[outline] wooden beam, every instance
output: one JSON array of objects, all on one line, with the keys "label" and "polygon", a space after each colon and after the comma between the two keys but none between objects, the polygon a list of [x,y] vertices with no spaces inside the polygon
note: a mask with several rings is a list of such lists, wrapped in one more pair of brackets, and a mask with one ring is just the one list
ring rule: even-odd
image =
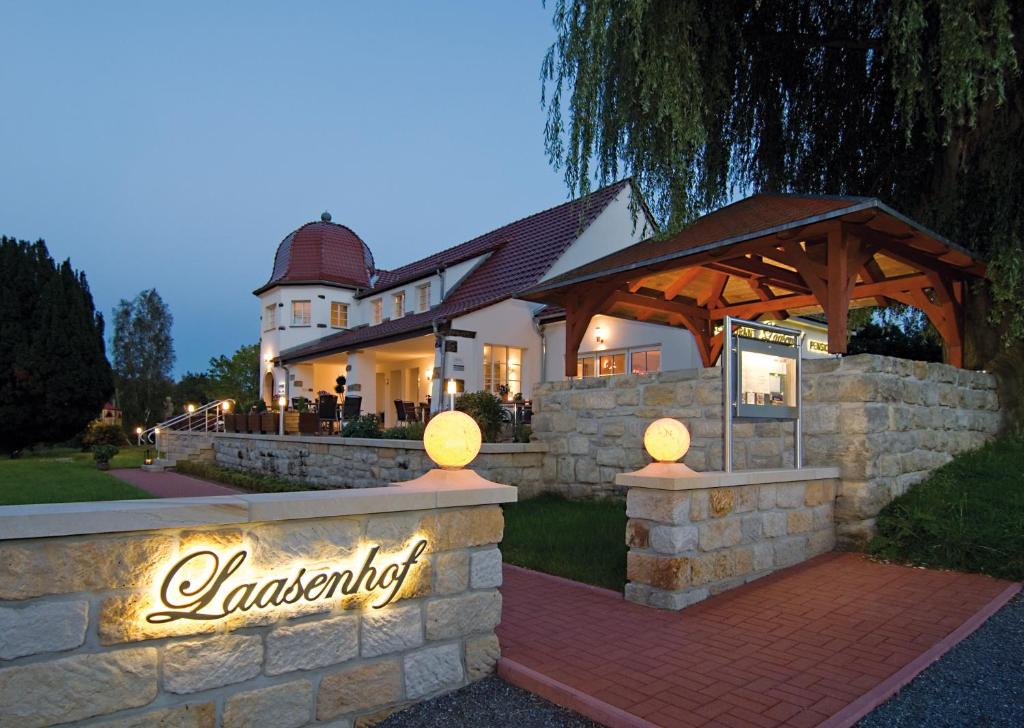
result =
[{"label": "wooden beam", "polygon": [[828,320],[828,349],[831,354],[847,352],[848,329],[847,322],[849,305],[850,279],[849,269],[851,241],[843,225],[838,225],[829,230],[827,241],[827,263],[828,275],[826,288],[825,313]]},{"label": "wooden beam", "polygon": [[566,311],[565,344],[565,375],[571,378],[577,376],[578,350],[591,320],[593,316],[601,312],[608,304],[609,299],[619,284],[618,280],[610,282],[589,284],[576,287],[564,306]]},{"label": "wooden beam", "polygon": [[667,301],[662,298],[629,293],[622,291],[614,291],[608,299],[608,306],[620,304],[658,311],[666,313],[675,314],[691,317],[695,319],[705,319],[709,317],[708,311],[694,304],[677,300]]},{"label": "wooden beam", "polygon": [[[702,272],[702,267],[695,266],[684,270],[664,289],[664,300],[672,300],[691,282]],[[635,293],[637,291],[630,291]]]},{"label": "wooden beam", "polygon": [[728,274],[720,273],[714,273],[712,277],[708,291],[697,300],[698,306],[706,306],[712,308],[716,308],[722,306],[722,295],[729,278]]},{"label": "wooden beam", "polygon": [[[765,285],[761,279],[747,279],[748,284],[752,290],[758,297],[762,301],[770,301],[777,298],[775,294]],[[783,310],[769,311],[765,315],[780,320],[788,318],[788,314]]]},{"label": "wooden beam", "polygon": [[752,258],[741,258],[712,263],[704,266],[708,269],[748,278],[760,278],[772,285],[796,292],[808,293],[810,290],[800,275],[792,271],[766,262],[759,255]]}]

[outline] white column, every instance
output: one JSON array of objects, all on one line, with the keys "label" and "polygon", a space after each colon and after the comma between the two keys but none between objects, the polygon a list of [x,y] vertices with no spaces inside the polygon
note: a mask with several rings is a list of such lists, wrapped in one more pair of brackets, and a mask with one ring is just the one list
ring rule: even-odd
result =
[{"label": "white column", "polygon": [[362,397],[362,414],[373,414],[376,410],[376,353],[372,350],[360,350],[349,354],[348,361],[350,368],[347,373],[346,395]]}]

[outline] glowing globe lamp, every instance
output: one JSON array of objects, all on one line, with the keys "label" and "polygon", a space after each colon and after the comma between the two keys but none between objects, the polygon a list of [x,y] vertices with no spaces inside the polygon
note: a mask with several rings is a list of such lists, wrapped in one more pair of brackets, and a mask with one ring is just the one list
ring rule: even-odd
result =
[{"label": "glowing globe lamp", "polygon": [[482,440],[481,432],[475,420],[464,412],[456,411],[444,411],[431,418],[424,431],[424,446],[429,457],[440,467],[446,469],[459,469],[470,463],[480,451]]},{"label": "glowing globe lamp", "polygon": [[680,421],[670,418],[661,418],[649,425],[644,434],[644,445],[646,450],[656,461],[664,463],[674,463],[684,456],[690,446],[690,435],[686,427]]}]

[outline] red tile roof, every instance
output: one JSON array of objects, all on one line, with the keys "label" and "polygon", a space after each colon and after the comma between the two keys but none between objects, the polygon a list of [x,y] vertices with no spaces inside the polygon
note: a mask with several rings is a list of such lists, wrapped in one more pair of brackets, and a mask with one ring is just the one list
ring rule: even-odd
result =
[{"label": "red tile roof", "polygon": [[389,272],[381,272],[376,288],[360,295],[364,297],[391,287],[430,275],[439,267],[451,265],[488,253],[488,257],[461,280],[440,305],[426,312],[409,315],[374,326],[363,327],[332,335],[280,353],[283,360],[292,361],[318,354],[345,350],[372,342],[429,332],[435,319],[450,319],[516,296],[521,291],[536,284],[579,235],[630,182],[622,180],[583,197],[521,219],[461,244]]},{"label": "red tile roof", "polygon": [[323,220],[305,224],[285,237],[280,244],[276,253],[273,271],[269,281],[253,293],[258,294],[276,285],[306,283],[325,283],[362,288],[369,286],[374,270],[373,256],[368,246],[348,227]]}]

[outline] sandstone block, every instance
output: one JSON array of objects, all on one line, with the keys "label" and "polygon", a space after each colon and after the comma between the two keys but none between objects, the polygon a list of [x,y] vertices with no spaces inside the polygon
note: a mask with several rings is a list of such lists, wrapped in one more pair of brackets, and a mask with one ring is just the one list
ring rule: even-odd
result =
[{"label": "sandstone block", "polygon": [[362,615],[362,656],[367,657],[378,656],[401,651],[422,645],[424,641],[422,612],[419,603],[406,606],[391,606],[376,610],[369,610]]},{"label": "sandstone block", "polygon": [[699,490],[691,492],[690,501],[690,520],[695,522],[706,520],[710,514],[710,499],[708,491],[704,490]]},{"label": "sandstone block", "polygon": [[502,540],[503,526],[503,515],[500,506],[482,506],[463,509],[448,509],[426,516],[421,523],[421,529],[428,541],[431,551],[442,551],[498,543]]},{"label": "sandstone block", "polygon": [[804,504],[807,506],[817,506],[828,503],[829,504],[833,502],[835,497],[835,486],[833,481],[827,480],[810,481],[806,487]]},{"label": "sandstone block", "polygon": [[763,511],[773,509],[776,504],[776,486],[772,484],[767,484],[758,486],[758,509]]},{"label": "sandstone block", "polygon": [[37,603],[15,608],[0,607],[0,660],[9,660],[28,655],[73,649],[83,644],[88,623],[88,602],[80,600],[61,602]]},{"label": "sandstone block", "polygon": [[734,546],[740,543],[742,539],[742,529],[740,520],[735,519],[710,521],[700,525],[699,545],[701,550],[707,551]]},{"label": "sandstone block", "polygon": [[719,518],[732,512],[734,505],[734,489],[730,488],[718,488],[710,491],[708,498],[710,515],[715,518]]},{"label": "sandstone block", "polygon": [[780,508],[796,508],[804,505],[806,486],[802,483],[776,484],[776,506]]},{"label": "sandstone block", "polygon": [[650,384],[643,388],[643,404],[648,407],[664,407],[676,404],[676,394],[674,386],[667,384]]},{"label": "sandstone block", "polygon": [[234,694],[226,701],[222,724],[223,728],[298,728],[305,725],[312,719],[313,693],[312,683],[307,680],[298,680],[269,687]]},{"label": "sandstone block", "polygon": [[436,592],[440,594],[447,594],[460,592],[466,590],[469,584],[469,553],[465,551],[443,552],[434,556],[435,584]]},{"label": "sandstone block", "polygon": [[422,514],[413,512],[389,515],[380,515],[369,518],[366,524],[365,533],[365,540],[370,543],[380,545],[383,550],[387,551],[401,548],[418,528]]},{"label": "sandstone block", "polygon": [[473,552],[471,556],[470,575],[470,584],[473,589],[495,588],[502,584],[502,557],[499,549],[495,548],[482,551]]},{"label": "sandstone block", "polygon": [[359,628],[359,617],[353,615],[336,617],[315,621],[278,627],[266,635],[266,675],[277,675],[296,670],[307,670],[340,663],[353,658],[359,654],[358,640]]},{"label": "sandstone block", "polygon": [[690,497],[686,492],[659,491],[651,489],[639,488],[630,488],[627,494],[626,510],[629,517],[649,520],[669,524],[683,524],[688,522],[689,501]]},{"label": "sandstone block", "polygon": [[414,699],[422,697],[446,688],[457,688],[463,681],[463,668],[459,646],[455,643],[441,646],[425,648],[406,655],[404,659],[404,671],[407,697]]},{"label": "sandstone block", "polygon": [[84,538],[34,539],[0,542],[0,599],[18,600],[49,594],[67,594],[86,591],[100,591],[147,586],[152,576],[152,566],[169,560],[176,540],[169,536],[122,536]]},{"label": "sandstone block", "polygon": [[151,728],[155,726],[159,728],[214,728],[216,719],[216,707],[213,702],[197,704],[186,704],[164,709],[155,710],[132,716],[94,724],[95,728]]},{"label": "sandstone block", "polygon": [[742,543],[753,543],[761,540],[763,533],[763,515],[756,513],[743,517],[741,521],[742,539]]},{"label": "sandstone block", "polygon": [[706,588],[689,588],[682,591],[669,592],[642,584],[630,583],[625,586],[625,600],[651,607],[674,611],[678,611],[707,598],[710,594]]},{"label": "sandstone block", "polygon": [[449,639],[475,633],[492,631],[501,620],[501,594],[495,590],[429,600],[427,605],[426,620],[427,639]]},{"label": "sandstone block", "polygon": [[804,533],[811,530],[813,524],[811,511],[803,510],[795,510],[787,513],[787,532],[790,534]]},{"label": "sandstone block", "polygon": [[738,513],[744,513],[756,510],[758,506],[758,486],[743,486],[732,489],[734,497],[734,505],[733,510]]},{"label": "sandstone block", "polygon": [[153,648],[133,648],[102,654],[80,654],[56,660],[0,669],[0,725],[33,728],[81,720],[145,705],[157,696],[157,650]]},{"label": "sandstone block", "polygon": [[185,694],[245,681],[261,673],[264,647],[260,636],[223,635],[201,639],[170,644],[165,647],[163,665],[163,688],[171,693]]},{"label": "sandstone block", "polygon": [[650,530],[650,547],[661,553],[673,555],[696,549],[698,542],[698,530],[696,526],[678,526],[656,525]]},{"label": "sandstone block", "polygon": [[631,518],[627,520],[625,544],[631,548],[644,549],[649,548],[650,531],[651,523],[639,519]]},{"label": "sandstone block", "polygon": [[809,556],[807,549],[807,537],[800,535],[777,540],[774,544],[774,559],[777,568],[782,568],[793,565],[807,559]]},{"label": "sandstone block", "polygon": [[356,666],[326,675],[321,681],[317,697],[317,720],[325,721],[350,712],[367,710],[398,701],[403,698],[402,683],[402,662],[396,658]]},{"label": "sandstone block", "polygon": [[788,524],[786,514],[777,512],[768,512],[763,514],[763,532],[766,537],[773,538],[785,535],[787,532]]},{"label": "sandstone block", "polygon": [[627,579],[632,582],[638,582],[669,591],[675,591],[686,587],[690,582],[690,559],[686,557],[671,557],[632,551],[627,554]]},{"label": "sandstone block", "polygon": [[473,638],[466,641],[465,648],[465,657],[467,678],[470,682],[478,680],[494,672],[497,661],[500,656],[500,645],[496,635],[491,634],[480,637]]},{"label": "sandstone block", "polygon": [[772,568],[774,561],[774,548],[770,542],[755,543],[752,547],[752,554],[753,562],[752,567],[754,571],[760,571]]}]

